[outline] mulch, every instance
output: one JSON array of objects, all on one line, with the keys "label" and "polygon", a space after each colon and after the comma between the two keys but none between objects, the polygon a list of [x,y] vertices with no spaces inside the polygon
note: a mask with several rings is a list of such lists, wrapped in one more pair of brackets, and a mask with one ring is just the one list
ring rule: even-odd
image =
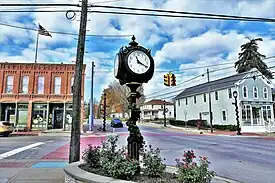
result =
[{"label": "mulch", "polygon": [[[139,175],[135,176],[133,180],[130,180],[139,183],[180,183],[175,175],[176,174],[169,173],[165,173],[160,177],[155,178],[146,176],[141,174],[142,175]],[[101,168],[91,168],[86,164],[81,164],[79,167],[84,170],[88,172],[94,173],[99,175],[106,176],[102,170]]]}]

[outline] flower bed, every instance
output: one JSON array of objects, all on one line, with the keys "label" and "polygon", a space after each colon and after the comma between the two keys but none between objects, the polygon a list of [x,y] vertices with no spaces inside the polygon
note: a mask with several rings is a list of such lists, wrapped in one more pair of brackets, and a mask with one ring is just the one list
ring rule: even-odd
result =
[{"label": "flower bed", "polygon": [[89,146],[89,148],[85,150],[83,157],[84,162],[78,166],[83,170],[92,173],[91,175],[98,175],[121,180],[130,180],[135,182],[152,183],[163,183],[167,182],[174,183],[209,183],[215,175],[214,171],[209,171],[209,162],[206,157],[200,157],[199,161],[195,163],[196,156],[192,150],[184,152],[183,156],[179,159],[176,159],[177,164],[176,171],[167,171],[167,168],[163,161],[166,160],[160,156],[160,149],[153,149],[151,145],[143,147],[145,148],[141,151],[142,161],[133,160],[128,157],[125,147],[117,149],[118,136],[110,136],[106,141],[102,143],[102,147],[97,147]]}]

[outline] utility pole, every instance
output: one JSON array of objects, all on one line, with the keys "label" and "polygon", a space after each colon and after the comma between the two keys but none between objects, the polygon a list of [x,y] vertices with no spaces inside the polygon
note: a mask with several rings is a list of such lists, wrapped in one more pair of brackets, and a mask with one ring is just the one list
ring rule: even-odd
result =
[{"label": "utility pole", "polygon": [[213,129],[212,125],[213,119],[211,101],[211,93],[210,80],[209,73],[209,69],[207,69],[207,75],[208,85],[208,89],[209,103],[209,109],[210,123],[210,127],[211,133],[213,133]]},{"label": "utility pole", "polygon": [[164,127],[168,126],[166,124],[166,104],[165,106],[166,102],[164,99],[164,109],[163,113],[164,117]]},{"label": "utility pole", "polygon": [[92,62],[92,66],[91,77],[91,91],[90,106],[90,116],[89,120],[90,118],[89,123],[89,131],[92,131],[93,130],[94,118],[94,105],[93,96],[93,92],[94,76],[94,66],[95,68],[94,62]]},{"label": "utility pole", "polygon": [[78,41],[76,59],[75,68],[73,88],[73,111],[72,122],[71,135],[70,146],[69,159],[69,163],[71,163],[76,162],[80,160],[80,129],[81,121],[80,123],[81,107],[81,102],[82,82],[82,78],[83,62],[85,47],[86,28],[87,20],[87,0],[82,0],[81,17],[80,21],[80,25]]},{"label": "utility pole", "polygon": [[103,131],[106,131],[106,94],[104,91],[104,97],[103,110],[104,111],[103,118]]}]

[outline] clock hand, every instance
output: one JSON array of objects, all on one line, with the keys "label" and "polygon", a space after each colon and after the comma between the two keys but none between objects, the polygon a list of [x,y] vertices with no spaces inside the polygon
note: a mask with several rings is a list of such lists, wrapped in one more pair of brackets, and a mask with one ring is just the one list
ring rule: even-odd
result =
[{"label": "clock hand", "polygon": [[147,67],[146,65],[139,61],[138,57],[136,55],[137,63],[142,65],[146,67],[147,69],[148,65]]}]

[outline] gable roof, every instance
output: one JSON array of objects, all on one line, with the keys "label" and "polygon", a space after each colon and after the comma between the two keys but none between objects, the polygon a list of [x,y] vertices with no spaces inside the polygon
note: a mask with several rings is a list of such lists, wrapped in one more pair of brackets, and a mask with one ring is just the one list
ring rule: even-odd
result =
[{"label": "gable roof", "polygon": [[[154,99],[152,100],[151,100],[147,102],[144,103],[144,105],[163,105],[164,103],[164,100]],[[166,101],[166,103],[164,104],[168,105],[175,105],[173,103]]]},{"label": "gable roof", "polygon": [[195,95],[206,93],[209,89],[209,84],[210,86],[210,91],[216,91],[222,89],[233,87],[234,87],[236,82],[240,80],[246,75],[249,73],[245,72],[243,73],[242,73],[230,76],[216,80],[212,81],[208,83],[205,83],[194,86],[187,88],[182,92],[175,97],[174,99],[179,99]]}]

